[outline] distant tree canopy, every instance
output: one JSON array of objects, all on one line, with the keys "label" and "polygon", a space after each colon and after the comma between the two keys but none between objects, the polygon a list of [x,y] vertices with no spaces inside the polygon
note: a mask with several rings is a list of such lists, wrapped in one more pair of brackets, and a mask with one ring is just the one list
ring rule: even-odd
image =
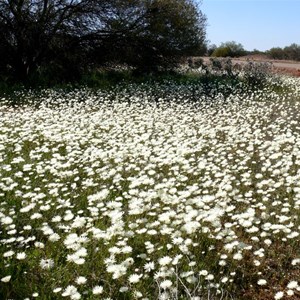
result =
[{"label": "distant tree canopy", "polygon": [[246,52],[242,44],[234,42],[235,41],[231,41],[229,42],[221,43],[221,45],[219,47],[215,48],[213,52],[212,51],[211,56],[218,57],[238,57],[242,56],[246,54]]},{"label": "distant tree canopy", "polygon": [[51,0],[0,0],[0,74],[2,78],[9,77],[24,81],[31,76],[37,76],[44,73],[49,75],[54,74],[64,79],[72,79],[88,68],[94,68],[109,63],[126,63],[140,69],[148,70],[168,66],[183,56],[202,54],[205,50],[205,40],[206,18],[194,0]]},{"label": "distant tree canopy", "polygon": [[300,61],[300,45],[294,43],[289,46],[283,47],[285,48],[276,47],[269,49],[271,50],[266,51],[266,54],[270,57],[274,59],[283,59]]}]

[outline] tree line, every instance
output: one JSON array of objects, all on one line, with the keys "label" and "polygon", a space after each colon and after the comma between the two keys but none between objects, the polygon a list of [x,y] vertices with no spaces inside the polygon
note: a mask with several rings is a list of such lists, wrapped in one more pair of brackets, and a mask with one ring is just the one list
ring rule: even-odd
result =
[{"label": "tree line", "polygon": [[283,47],[285,48],[276,47],[269,49],[271,50],[266,51],[266,54],[270,57],[274,59],[279,59],[291,60],[300,61],[300,45],[294,43],[289,46]]},{"label": "tree line", "polygon": [[74,80],[90,70],[109,65],[126,64],[141,72],[150,72],[169,67],[173,65],[183,57],[193,55],[202,55],[205,51],[206,18],[196,1],[191,0],[49,0],[0,0],[0,79],[24,82],[40,77],[55,78],[62,81],[70,81]]},{"label": "tree line", "polygon": [[300,61],[300,45],[294,43],[288,46],[282,48],[278,47],[274,47],[266,51],[252,50],[254,51],[248,51],[244,49],[243,45],[234,41],[230,41],[222,43],[218,47],[214,44],[207,47],[207,55],[215,57],[239,57],[251,54],[263,54],[267,55],[270,59],[287,60],[291,60]]}]

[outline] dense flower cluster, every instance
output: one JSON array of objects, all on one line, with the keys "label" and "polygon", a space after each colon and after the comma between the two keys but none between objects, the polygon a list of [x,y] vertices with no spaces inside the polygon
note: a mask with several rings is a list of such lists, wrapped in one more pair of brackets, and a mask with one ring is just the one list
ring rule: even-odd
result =
[{"label": "dense flower cluster", "polygon": [[[215,102],[201,93],[201,86],[196,88],[164,84],[159,87],[133,86],[116,91],[96,92],[80,90],[64,94],[48,90],[41,94],[38,109],[28,104],[14,110],[4,103],[0,109],[0,291],[1,299],[23,299],[27,298],[52,299],[123,299],[199,299],[210,294],[217,298],[237,299],[251,295],[266,295],[274,299],[300,295],[299,275],[300,257],[299,220],[300,198],[300,125],[299,79],[283,79],[287,92],[282,96],[271,90],[235,93],[225,97],[214,92]],[[190,104],[191,94],[200,100]]]}]

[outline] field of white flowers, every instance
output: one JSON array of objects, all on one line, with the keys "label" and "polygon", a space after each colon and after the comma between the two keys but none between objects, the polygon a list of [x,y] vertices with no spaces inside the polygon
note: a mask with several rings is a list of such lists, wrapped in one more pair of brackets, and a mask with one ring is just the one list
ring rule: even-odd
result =
[{"label": "field of white flowers", "polygon": [[26,103],[13,108],[5,97],[1,99],[0,120],[0,299],[253,299],[300,299],[300,79],[282,78],[280,82],[286,92],[277,93],[275,89],[248,90],[236,87],[224,96],[215,86],[205,93],[203,85],[182,85],[169,82],[153,85],[131,85],[108,91],[76,90],[67,93],[48,90],[36,95],[32,92],[17,95]]}]

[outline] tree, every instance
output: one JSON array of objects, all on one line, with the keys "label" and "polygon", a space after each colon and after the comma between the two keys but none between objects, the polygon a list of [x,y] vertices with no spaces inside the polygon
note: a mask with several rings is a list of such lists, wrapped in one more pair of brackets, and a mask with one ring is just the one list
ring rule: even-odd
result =
[{"label": "tree", "polygon": [[87,22],[94,14],[95,0],[85,0],[81,1],[77,0],[3,0],[0,4],[0,25],[1,29],[0,38],[1,42],[0,49],[1,53],[6,52],[10,54],[5,57],[5,62],[9,68],[13,71],[14,76],[22,80],[35,70],[49,57],[53,43],[57,43],[55,49],[64,38],[72,36],[75,41],[78,34],[88,28]]},{"label": "tree", "polygon": [[293,60],[300,61],[300,45],[294,43],[284,48],[283,51],[285,53],[285,57],[288,59]]},{"label": "tree", "polygon": [[231,51],[229,47],[220,47],[222,46],[218,47],[212,52],[211,56],[216,57],[228,57],[232,56]]},{"label": "tree", "polygon": [[216,48],[212,54],[212,56],[219,57],[238,57],[242,56],[246,54],[246,52],[242,44],[234,42],[235,41],[231,41],[229,42],[221,43],[221,45],[217,48]]},{"label": "tree", "polygon": [[285,59],[285,55],[283,49],[279,47],[274,47],[270,49],[271,50],[266,51],[266,53],[270,58],[275,59]]},{"label": "tree", "polygon": [[113,17],[108,17],[104,22],[106,30],[110,33],[103,39],[99,45],[98,52],[102,55],[96,55],[110,61],[125,62],[140,69],[149,70],[157,69],[159,67],[169,66],[178,61],[180,57],[184,56],[204,54],[205,48],[205,40],[206,18],[193,0],[118,0],[113,10]]},{"label": "tree", "polygon": [[2,74],[9,74],[18,79],[24,81],[33,74],[44,70],[53,68],[73,76],[75,67],[79,73],[81,68],[93,67],[108,62],[119,62],[145,68],[167,64],[182,56],[194,54],[201,52],[205,41],[205,33],[206,19],[193,0],[51,0],[1,0],[0,5],[0,52],[2,59],[0,66]]},{"label": "tree", "polygon": [[294,43],[289,46],[283,47],[285,48],[276,47],[272,48],[266,52],[267,54],[270,58],[282,60],[283,59],[293,60],[300,61],[300,45]]}]

